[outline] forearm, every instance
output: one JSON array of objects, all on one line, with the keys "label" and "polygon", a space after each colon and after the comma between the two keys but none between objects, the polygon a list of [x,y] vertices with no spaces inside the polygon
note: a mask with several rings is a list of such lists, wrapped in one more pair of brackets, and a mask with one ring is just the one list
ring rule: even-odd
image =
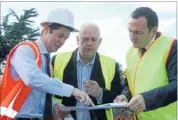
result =
[{"label": "forearm", "polygon": [[103,90],[101,90],[101,93],[99,97],[96,97],[97,104],[102,104],[103,92]]},{"label": "forearm", "polygon": [[141,94],[144,97],[146,108],[147,111],[159,108],[159,107],[163,107],[173,102],[177,101],[177,81],[172,81],[172,82],[165,86],[151,90],[152,91],[145,92]]},{"label": "forearm", "polygon": [[146,109],[148,110],[152,110],[157,108],[165,106],[175,101],[177,101],[177,40],[175,40],[172,45],[171,47],[172,47],[166,63],[166,67],[168,79],[169,84],[165,86],[158,88],[152,90],[147,92],[143,93],[142,94],[145,100],[146,105]]},{"label": "forearm", "polygon": [[[13,68],[14,73],[16,73],[18,77],[17,78],[23,80],[24,84],[34,89],[36,89],[42,92],[46,92],[48,93],[55,94],[63,96],[71,96],[73,88],[72,86],[65,84],[58,80],[50,77],[46,74],[37,66],[34,54],[32,50],[29,47],[25,46],[20,46],[16,51],[11,59],[11,69]],[[13,73],[12,71],[11,75]]]},{"label": "forearm", "polygon": [[73,90],[73,86],[63,83],[59,80],[54,78],[52,78],[47,75],[43,73],[41,72],[43,71],[38,70],[36,71],[31,72],[28,76],[29,79],[28,80],[26,78],[26,81],[28,81],[27,87],[28,86],[29,86],[40,91],[50,93],[56,95],[64,96],[68,97],[71,96]]}]

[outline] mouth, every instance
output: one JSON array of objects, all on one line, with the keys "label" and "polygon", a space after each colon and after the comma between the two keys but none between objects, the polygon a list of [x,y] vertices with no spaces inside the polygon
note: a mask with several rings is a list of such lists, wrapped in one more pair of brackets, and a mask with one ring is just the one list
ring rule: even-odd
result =
[{"label": "mouth", "polygon": [[92,51],[92,49],[84,49],[87,51]]},{"label": "mouth", "polygon": [[134,43],[138,43],[138,41],[134,40],[131,41]]},{"label": "mouth", "polygon": [[62,46],[60,44],[56,44],[56,47],[59,48]]}]

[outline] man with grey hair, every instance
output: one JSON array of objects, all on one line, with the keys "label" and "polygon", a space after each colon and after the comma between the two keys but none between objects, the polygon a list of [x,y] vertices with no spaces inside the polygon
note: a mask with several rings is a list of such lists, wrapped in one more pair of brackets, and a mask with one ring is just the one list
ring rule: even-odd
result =
[{"label": "man with grey hair", "polygon": [[[59,78],[65,83],[70,84],[82,90],[87,92],[91,97],[95,105],[100,104],[113,102],[114,98],[118,95],[120,95],[120,98],[127,101],[130,98],[127,83],[123,82],[121,85],[120,69],[119,64],[114,60],[97,52],[98,49],[103,39],[100,36],[100,29],[96,24],[92,23],[86,23],[81,26],[79,31],[79,35],[77,37],[77,42],[79,47],[74,51],[72,52],[58,53],[53,57],[52,62],[53,69],[54,74],[53,74],[55,78]],[[72,111],[71,114],[75,120],[93,120],[95,119],[100,120],[109,120],[113,119],[113,115],[109,113],[112,111],[98,110],[92,111],[84,110],[82,111],[75,111],[77,112]],[[70,106],[78,106],[83,107],[85,105],[76,100],[72,97],[68,98],[64,97],[56,96],[63,105]]]}]

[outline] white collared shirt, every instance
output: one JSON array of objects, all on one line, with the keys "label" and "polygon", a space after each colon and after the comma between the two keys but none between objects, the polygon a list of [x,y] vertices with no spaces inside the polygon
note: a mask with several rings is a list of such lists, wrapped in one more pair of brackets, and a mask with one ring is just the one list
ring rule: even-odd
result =
[{"label": "white collared shirt", "polygon": [[[22,106],[19,113],[18,112],[17,117],[28,118],[41,118],[42,120],[43,115],[45,102],[46,92],[62,96],[70,97],[72,93],[73,89],[73,86],[63,83],[60,80],[49,77],[46,73],[47,71],[46,58],[44,54],[48,52],[44,44],[40,38],[36,42],[39,47],[42,58],[42,68],[37,67],[35,56],[33,51],[30,47],[26,45],[22,45],[17,48],[13,56],[12,56],[10,64],[11,64],[11,74],[14,79],[17,80],[21,78],[26,85],[32,88],[31,92]],[[53,99],[53,107],[55,103]]]},{"label": "white collared shirt", "polygon": [[[77,76],[78,88],[85,91],[85,87],[83,83],[84,81],[89,80],[90,80],[91,74],[95,59],[95,55],[89,63],[85,64],[82,61],[79,54],[79,50],[77,50],[76,64],[77,70]],[[76,119],[79,120],[91,120],[90,114],[88,110],[84,110],[80,111],[81,110],[77,111],[76,112]],[[77,100],[76,106],[85,106],[85,105],[81,103],[78,101]]]}]

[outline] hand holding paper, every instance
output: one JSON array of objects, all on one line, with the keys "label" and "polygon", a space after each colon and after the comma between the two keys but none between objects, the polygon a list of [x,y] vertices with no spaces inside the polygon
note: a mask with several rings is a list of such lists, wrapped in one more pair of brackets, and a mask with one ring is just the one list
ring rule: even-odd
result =
[{"label": "hand holding paper", "polygon": [[85,107],[75,107],[71,106],[73,107],[69,106],[63,107],[60,109],[67,110],[72,110],[70,111],[75,110],[94,110],[103,109],[118,108],[125,108],[127,104],[126,102],[122,102],[118,103],[109,103],[100,105]]},{"label": "hand holding paper", "polygon": [[125,101],[125,102],[129,102],[128,101],[125,95],[118,95],[114,100],[114,102],[118,102],[117,103]]},{"label": "hand holding paper", "polygon": [[146,107],[144,98],[143,97],[140,93],[139,95],[137,95],[133,97],[132,98],[129,102],[127,106],[129,108],[132,110],[134,110],[136,112],[140,112],[144,110],[145,110]]},{"label": "hand holding paper", "polygon": [[64,107],[64,105],[56,103],[54,107],[54,112],[58,117],[63,118],[67,116],[70,112],[71,111],[66,110],[62,110],[59,108]]}]

